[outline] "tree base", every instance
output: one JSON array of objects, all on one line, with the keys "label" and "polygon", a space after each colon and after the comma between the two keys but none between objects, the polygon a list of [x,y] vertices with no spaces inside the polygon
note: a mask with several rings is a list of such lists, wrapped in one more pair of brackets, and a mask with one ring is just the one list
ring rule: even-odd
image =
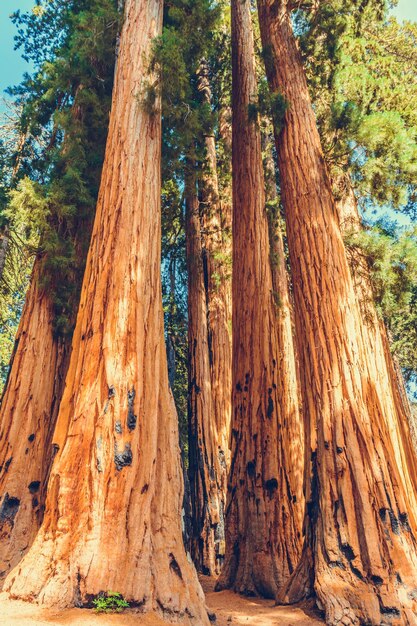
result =
[{"label": "tree base", "polygon": [[107,566],[105,555],[101,555],[99,550],[92,550],[87,556],[87,546],[79,547],[72,554],[77,556],[64,558],[55,541],[42,536],[41,530],[32,548],[19,565],[6,578],[4,589],[12,599],[27,601],[58,609],[93,607],[92,601],[102,592],[114,591],[119,592],[132,607],[140,608],[144,613],[155,612],[168,622],[183,624],[187,626],[209,626],[209,621],[204,596],[193,567],[185,557],[176,552],[176,559],[173,554],[157,548],[152,553],[137,559],[130,558],[124,563],[120,561],[118,572]]},{"label": "tree base", "polygon": [[354,579],[352,574],[345,569],[336,567],[331,568],[327,565],[313,577],[311,564],[305,551],[298,567],[284,590],[276,596],[276,604],[297,604],[313,596],[318,608],[324,613],[326,624],[330,626],[417,626],[417,607],[415,599],[417,595],[417,590],[411,589],[397,579],[383,583],[377,585],[364,579]]}]

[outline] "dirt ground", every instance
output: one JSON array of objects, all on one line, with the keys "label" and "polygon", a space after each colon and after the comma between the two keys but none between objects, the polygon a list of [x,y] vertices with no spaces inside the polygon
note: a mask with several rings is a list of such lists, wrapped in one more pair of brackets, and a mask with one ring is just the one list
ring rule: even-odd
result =
[{"label": "dirt ground", "polygon": [[[307,607],[275,607],[272,601],[248,598],[243,598],[229,591],[217,593],[213,592],[213,583],[207,579],[202,581],[203,587],[206,593],[207,604],[210,612],[216,615],[214,626],[323,626],[324,622],[320,620],[312,609]],[[90,610],[72,609],[64,611],[59,611],[42,608],[35,605],[17,601],[10,601],[4,592],[0,597],[0,626],[166,626],[167,622],[161,620],[158,616],[149,614],[145,615],[132,611],[127,611],[120,615],[98,615]]]}]

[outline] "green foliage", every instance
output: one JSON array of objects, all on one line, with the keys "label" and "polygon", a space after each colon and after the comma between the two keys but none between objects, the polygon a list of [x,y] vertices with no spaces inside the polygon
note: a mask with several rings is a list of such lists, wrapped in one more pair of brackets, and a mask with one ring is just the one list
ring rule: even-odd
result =
[{"label": "green foliage", "polygon": [[0,377],[4,383],[35,255],[41,262],[41,285],[49,294],[54,307],[54,330],[57,336],[70,336],[73,329],[103,160],[114,72],[115,45],[119,19],[116,0],[36,0],[35,10],[24,13],[16,12],[12,18],[18,28],[16,44],[36,68],[33,76],[26,75],[19,86],[9,89],[11,115],[1,125],[3,141],[0,162],[0,229],[7,251],[5,266],[0,281]]},{"label": "green foliage", "polygon": [[285,114],[289,106],[289,104],[284,95],[278,91],[271,93],[269,89],[268,84],[265,78],[259,79],[257,112],[260,117],[270,119],[274,124],[275,130],[279,133],[283,124]]},{"label": "green foliage", "polygon": [[160,76],[162,91],[164,179],[174,176],[185,179],[186,162],[202,161],[204,157],[202,143],[205,134],[212,132],[215,121],[211,109],[205,102],[198,88],[198,76],[203,59],[208,59],[214,50],[214,37],[213,32],[220,14],[218,4],[212,0],[176,0],[166,6],[164,16],[164,27],[162,36],[155,41],[151,69],[157,70]]},{"label": "green foliage", "polygon": [[[119,19],[116,0],[73,0],[69,2],[37,0],[37,11],[22,15],[18,12],[14,18],[19,27],[17,43],[23,47],[24,56],[36,62],[37,70],[33,77],[26,76],[22,84],[9,91],[21,109],[19,132],[24,141],[18,152],[11,156],[12,167],[16,169],[15,180],[34,181],[29,193],[28,182],[24,183],[26,193],[20,192],[8,209],[3,211],[3,216],[13,228],[12,214],[25,212],[30,222],[37,220],[39,240],[38,254],[42,257],[42,283],[51,295],[55,312],[55,333],[64,336],[72,333],[99,184],[106,138],[114,69],[114,52]],[[42,43],[47,38],[50,46],[43,47]],[[16,205],[22,201],[20,211]]]},{"label": "green foliage", "polygon": [[120,593],[116,592],[109,591],[106,593],[101,594],[93,600],[94,611],[98,613],[121,613],[129,608],[129,604],[123,597]]},{"label": "green foliage", "polygon": [[188,383],[188,338],[187,315],[187,280],[185,250],[185,241],[183,207],[183,196],[178,182],[173,177],[164,181],[162,192],[162,289],[165,324],[164,324],[168,354],[168,365],[170,382],[177,410],[179,423],[180,444],[186,460],[188,449],[188,428],[187,405]]},{"label": "green foliage", "polygon": [[389,224],[378,223],[373,227],[357,233],[347,234],[346,242],[351,254],[351,263],[354,269],[358,254],[364,256],[371,272],[372,283],[375,301],[379,312],[389,329],[392,341],[392,347],[399,360],[407,379],[414,379],[417,369],[417,228],[399,233],[396,228]]},{"label": "green foliage", "polygon": [[46,222],[47,211],[45,203],[39,192],[39,185],[26,178],[22,179],[15,189],[10,189],[11,172],[5,163],[1,176],[4,192],[1,204],[0,215],[2,220],[1,229],[1,248],[6,252],[3,267],[0,278],[0,393],[7,377],[9,362],[24,302],[25,293],[28,287],[34,255],[38,249],[40,233]]},{"label": "green foliage", "polygon": [[211,0],[175,0],[165,5],[163,35],[155,41],[150,70],[159,77],[159,82],[149,82],[143,104],[150,111],[160,89],[162,98],[163,142],[162,161],[163,186],[162,193],[162,274],[166,337],[168,349],[170,382],[175,400],[179,419],[180,443],[186,461],[188,446],[188,419],[187,414],[188,378],[187,279],[185,245],[185,193],[188,183],[196,171],[204,172],[206,158],[204,144],[205,136],[216,132],[217,119],[212,107],[206,101],[199,87],[199,76],[203,64],[208,68],[209,80],[213,79],[215,70],[219,69],[219,82],[222,75],[220,66],[212,66],[218,59],[219,26],[221,15],[220,3]]},{"label": "green foliage", "polygon": [[2,215],[6,220],[10,231],[18,238],[25,248],[33,253],[38,249],[40,236],[47,227],[49,213],[46,198],[44,197],[42,188],[40,184],[25,177],[17,185],[17,187],[9,192],[9,199],[3,211]]},{"label": "green foliage", "polygon": [[252,124],[258,122],[260,110],[259,104],[254,102],[250,102],[248,105],[248,122]]},{"label": "green foliage", "polygon": [[415,201],[417,184],[417,77],[415,71],[417,56],[417,25],[412,23],[398,24],[394,18],[387,19],[388,3],[380,0],[370,0],[365,3],[355,0],[332,0],[317,5],[317,11],[297,11],[294,18],[306,64],[310,86],[326,156],[335,178],[345,171],[350,171],[358,196],[364,201],[382,205],[389,204],[395,207],[405,207],[407,203]]}]

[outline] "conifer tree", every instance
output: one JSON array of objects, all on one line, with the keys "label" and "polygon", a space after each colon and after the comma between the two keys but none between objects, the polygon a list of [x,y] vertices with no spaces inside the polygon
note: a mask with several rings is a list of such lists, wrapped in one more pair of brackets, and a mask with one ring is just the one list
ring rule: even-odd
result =
[{"label": "conifer tree", "polygon": [[[15,176],[30,173],[35,180],[23,177],[7,206],[10,233],[15,233],[16,213],[25,211],[24,231],[35,231],[31,241],[37,253],[18,331],[0,412],[0,578],[4,577],[19,561],[30,546],[43,519],[48,477],[55,450],[52,440],[71,352],[71,335],[75,321],[103,159],[113,78],[114,48],[117,29],[117,16],[113,0],[94,0],[79,10],[73,6],[71,16],[65,15],[65,41],[61,41],[53,61],[46,63],[36,79],[27,78],[15,92],[18,99],[25,100],[20,121],[25,142],[16,158],[20,163]],[[29,144],[42,134],[49,135],[45,148],[33,159],[34,151]],[[91,36],[100,28],[105,33],[98,48]],[[42,176],[49,181],[41,186],[37,180]],[[36,19],[31,28],[40,33]],[[28,154],[35,162],[31,169]],[[49,30],[48,22],[42,26]]]},{"label": "conifer tree", "polygon": [[288,475],[292,450],[299,447],[300,437],[293,437],[298,428],[284,421],[279,393],[285,384],[281,377],[275,304],[273,291],[260,130],[257,118],[257,86],[250,1],[233,0],[232,5],[232,60],[233,76],[232,97],[233,119],[233,338],[232,455],[226,518],[226,559],[216,589],[232,588],[242,594],[274,597],[287,581],[298,562],[300,550],[300,534],[294,509],[302,504],[295,501]]},{"label": "conifer tree", "polygon": [[226,475],[229,458],[229,438],[231,389],[230,290],[231,286],[229,266],[231,198],[219,188],[216,146],[216,134],[220,134],[213,111],[210,60],[214,54],[214,38],[220,22],[220,13],[216,4],[209,0],[186,2],[178,0],[166,10],[164,34],[155,51],[155,58],[161,65],[163,73],[163,109],[165,160],[167,178],[176,186],[184,184],[186,249],[188,280],[188,468],[191,504],[190,551],[198,570],[207,574],[218,575],[224,556],[224,513],[226,498]]},{"label": "conifer tree", "polygon": [[[287,2],[271,3],[266,0],[259,0],[258,5],[263,47],[271,90],[277,98],[286,100],[287,107],[281,127],[276,124],[276,141],[283,204],[286,212],[288,240],[294,288],[296,327],[300,364],[303,405],[307,422],[307,467],[305,539],[301,561],[286,590],[277,596],[281,601],[294,602],[314,592],[329,624],[392,623],[415,624],[415,606],[412,598],[417,564],[414,537],[416,531],[415,500],[410,476],[415,460],[410,451],[389,427],[389,420],[379,399],[388,390],[379,388],[368,367],[365,345],[362,336],[363,324],[358,306],[340,230],[338,215],[321,146],[301,58],[292,29],[290,7]],[[405,462],[400,466],[395,450],[398,446]]]},{"label": "conifer tree", "polygon": [[29,552],[7,578],[6,587],[12,595],[59,606],[86,605],[105,588],[117,591],[128,601],[194,626],[209,624],[202,593],[193,567],[186,558],[181,531],[182,481],[178,440],[177,418],[172,396],[169,390],[164,342],[160,270],[160,198],[161,120],[158,92],[150,102],[145,93],[147,80],[152,86],[157,77],[148,73],[152,41],[162,30],[162,2],[158,0],[127,0],[119,47],[106,152],[95,219],[65,389],[53,438],[57,453],[49,479],[44,521]]}]

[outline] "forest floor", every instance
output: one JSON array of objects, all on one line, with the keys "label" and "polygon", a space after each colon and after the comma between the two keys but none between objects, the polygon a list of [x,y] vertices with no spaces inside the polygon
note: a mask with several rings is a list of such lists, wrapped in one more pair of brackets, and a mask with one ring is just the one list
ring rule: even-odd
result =
[{"label": "forest floor", "polygon": [[[275,607],[272,601],[241,597],[229,591],[225,591],[217,593],[213,592],[213,582],[209,579],[203,579],[202,583],[206,594],[207,604],[210,612],[216,614],[216,626],[322,626],[323,622],[310,607]],[[127,611],[120,615],[99,615],[90,610],[74,609],[59,611],[42,608],[32,604],[18,601],[10,601],[4,593],[0,595],[0,626],[166,626],[166,622],[155,615],[145,615],[132,611]]]}]

